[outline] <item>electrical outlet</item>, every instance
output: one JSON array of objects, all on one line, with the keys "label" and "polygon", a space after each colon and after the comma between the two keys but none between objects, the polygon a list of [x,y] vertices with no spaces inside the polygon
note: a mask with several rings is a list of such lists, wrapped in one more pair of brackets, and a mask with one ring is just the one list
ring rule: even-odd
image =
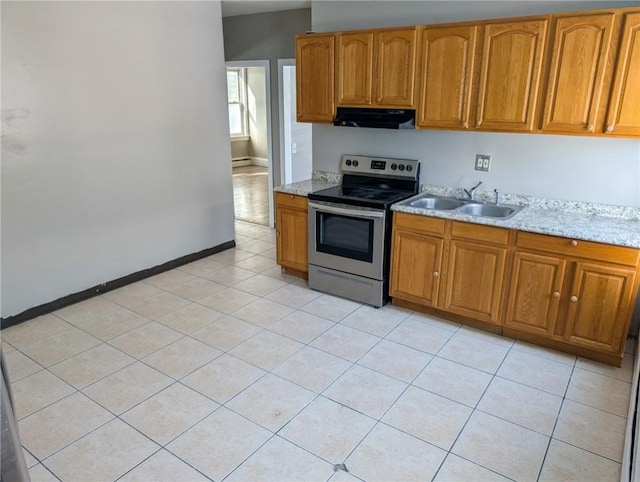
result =
[{"label": "electrical outlet", "polygon": [[484,155],[478,154],[477,156],[476,154],[475,165],[475,170],[488,172],[490,169],[491,160],[491,156],[489,155]]}]

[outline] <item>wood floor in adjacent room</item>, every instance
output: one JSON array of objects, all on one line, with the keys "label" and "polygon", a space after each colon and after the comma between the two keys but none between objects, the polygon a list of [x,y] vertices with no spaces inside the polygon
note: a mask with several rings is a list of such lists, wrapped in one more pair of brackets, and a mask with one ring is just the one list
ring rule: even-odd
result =
[{"label": "wood floor in adjacent room", "polygon": [[268,169],[264,167],[251,165],[251,166],[233,167],[233,183],[235,214],[235,218],[244,221],[265,225],[269,224],[268,180]]}]

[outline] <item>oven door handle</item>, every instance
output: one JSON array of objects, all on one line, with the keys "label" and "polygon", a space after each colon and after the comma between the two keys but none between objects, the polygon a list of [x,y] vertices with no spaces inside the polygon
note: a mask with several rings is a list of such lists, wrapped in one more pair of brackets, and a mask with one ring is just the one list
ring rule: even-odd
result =
[{"label": "oven door handle", "polygon": [[331,205],[316,203],[309,201],[308,205],[310,209],[320,210],[328,213],[342,215],[376,219],[383,218],[385,214],[384,211],[375,211],[360,209],[355,209],[343,208]]}]

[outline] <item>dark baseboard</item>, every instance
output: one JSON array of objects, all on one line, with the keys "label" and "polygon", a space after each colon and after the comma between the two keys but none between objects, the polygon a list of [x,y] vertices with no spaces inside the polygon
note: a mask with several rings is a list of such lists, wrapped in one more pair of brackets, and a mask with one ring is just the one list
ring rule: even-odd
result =
[{"label": "dark baseboard", "polygon": [[52,312],[76,303],[124,286],[147,278],[209,256],[236,246],[233,240],[214,247],[180,257],[156,266],[133,273],[122,277],[87,289],[29,309],[18,314],[5,318],[0,318],[0,330]]}]

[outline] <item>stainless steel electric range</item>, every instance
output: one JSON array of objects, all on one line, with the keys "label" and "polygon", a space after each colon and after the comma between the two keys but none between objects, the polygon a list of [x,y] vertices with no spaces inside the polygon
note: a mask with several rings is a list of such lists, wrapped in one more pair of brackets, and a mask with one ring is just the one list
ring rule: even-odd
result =
[{"label": "stainless steel electric range", "polygon": [[418,193],[420,164],[417,160],[394,159],[353,155],[343,155],[341,161],[342,185],[322,190],[309,194],[308,238],[309,242],[309,286],[314,289],[378,307],[383,306],[388,300],[388,290],[391,232],[391,204]]}]

